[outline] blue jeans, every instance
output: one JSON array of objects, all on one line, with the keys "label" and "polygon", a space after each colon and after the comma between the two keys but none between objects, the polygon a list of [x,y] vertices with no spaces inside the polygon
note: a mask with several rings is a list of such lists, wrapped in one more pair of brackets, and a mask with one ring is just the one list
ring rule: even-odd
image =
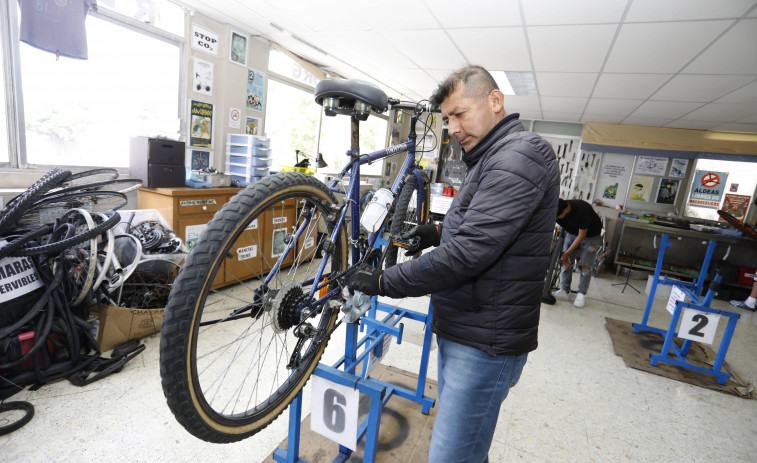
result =
[{"label": "blue jeans", "polygon": [[429,463],[488,463],[488,453],[496,426],[500,408],[510,389],[517,383],[527,359],[527,354],[512,356],[505,355],[491,356],[478,349],[457,343],[437,336],[438,346],[438,410],[434,425],[429,453]]},{"label": "blue jeans", "polygon": [[[561,289],[569,295],[571,286],[573,269],[576,263],[577,258],[580,258],[580,276],[578,290],[577,292],[586,295],[588,290],[592,275],[591,268],[594,264],[597,250],[601,242],[601,236],[586,238],[581,242],[578,249],[574,250],[569,259],[570,263],[569,267],[561,267]],[[566,233],[563,252],[567,251],[578,236]],[[583,269],[588,267],[588,271]]]}]

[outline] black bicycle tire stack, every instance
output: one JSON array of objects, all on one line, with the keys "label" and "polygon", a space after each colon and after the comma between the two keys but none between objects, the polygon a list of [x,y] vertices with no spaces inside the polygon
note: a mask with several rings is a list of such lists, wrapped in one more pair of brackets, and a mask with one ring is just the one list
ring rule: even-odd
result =
[{"label": "black bicycle tire stack", "polygon": [[[126,205],[126,196],[120,191],[107,191],[114,185],[122,191],[135,188],[135,181],[128,179],[116,180],[118,174],[115,169],[100,169],[73,174],[69,170],[54,168],[28,189],[8,202],[0,212],[0,279],[12,288],[40,286],[17,297],[18,292],[0,300],[0,402],[29,386],[35,387],[63,378],[79,385],[87,384],[86,375],[106,369],[97,342],[85,317],[86,306],[71,306],[71,285],[65,277],[61,256],[66,249],[97,237],[116,225],[121,219],[115,210]],[[78,208],[106,213],[108,218],[84,233],[60,220],[67,210]],[[31,419],[33,409],[5,432],[10,432],[22,426]]]}]

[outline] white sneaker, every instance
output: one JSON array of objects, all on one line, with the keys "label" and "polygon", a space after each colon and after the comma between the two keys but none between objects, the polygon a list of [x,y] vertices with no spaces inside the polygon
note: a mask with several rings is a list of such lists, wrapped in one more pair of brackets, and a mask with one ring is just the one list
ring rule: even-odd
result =
[{"label": "white sneaker", "polygon": [[576,296],[573,306],[577,308],[583,308],[585,305],[585,295],[581,293],[577,293]]},{"label": "white sneaker", "polygon": [[556,298],[555,299],[559,300],[570,301],[571,300],[570,295],[571,294],[567,293],[562,289],[560,289],[552,293],[552,296]]}]

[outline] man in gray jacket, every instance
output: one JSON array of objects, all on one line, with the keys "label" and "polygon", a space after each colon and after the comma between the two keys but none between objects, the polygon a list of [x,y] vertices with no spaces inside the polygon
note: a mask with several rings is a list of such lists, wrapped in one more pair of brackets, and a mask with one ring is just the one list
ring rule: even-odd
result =
[{"label": "man in gray jacket", "polygon": [[525,131],[516,114],[506,115],[503,94],[490,74],[480,66],[469,66],[456,71],[442,83],[430,100],[439,105],[450,134],[462,145],[468,173],[445,218],[440,233],[434,224],[418,227],[411,233],[421,238],[418,249],[438,244],[435,250],[419,258],[384,270],[376,269],[354,273],[350,280],[350,286],[367,294],[380,294],[395,298],[432,294],[433,315],[432,330],[437,335],[438,357],[439,407],[432,437],[429,460],[435,463],[468,461],[478,463],[486,461],[501,405],[511,387],[518,381],[528,353],[536,348],[541,293],[548,262],[559,191],[558,164],[550,144],[535,134]]}]

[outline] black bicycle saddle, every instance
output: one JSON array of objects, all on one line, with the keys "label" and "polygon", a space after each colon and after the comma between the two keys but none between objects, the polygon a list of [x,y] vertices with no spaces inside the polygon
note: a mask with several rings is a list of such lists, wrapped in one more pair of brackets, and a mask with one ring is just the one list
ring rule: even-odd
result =
[{"label": "black bicycle saddle", "polygon": [[384,113],[388,108],[388,97],[383,91],[372,85],[362,81],[338,78],[331,78],[320,81],[317,85],[314,92],[316,103],[323,106],[326,116],[333,116],[337,114],[354,115],[360,120],[365,121],[372,110],[378,113]]}]

